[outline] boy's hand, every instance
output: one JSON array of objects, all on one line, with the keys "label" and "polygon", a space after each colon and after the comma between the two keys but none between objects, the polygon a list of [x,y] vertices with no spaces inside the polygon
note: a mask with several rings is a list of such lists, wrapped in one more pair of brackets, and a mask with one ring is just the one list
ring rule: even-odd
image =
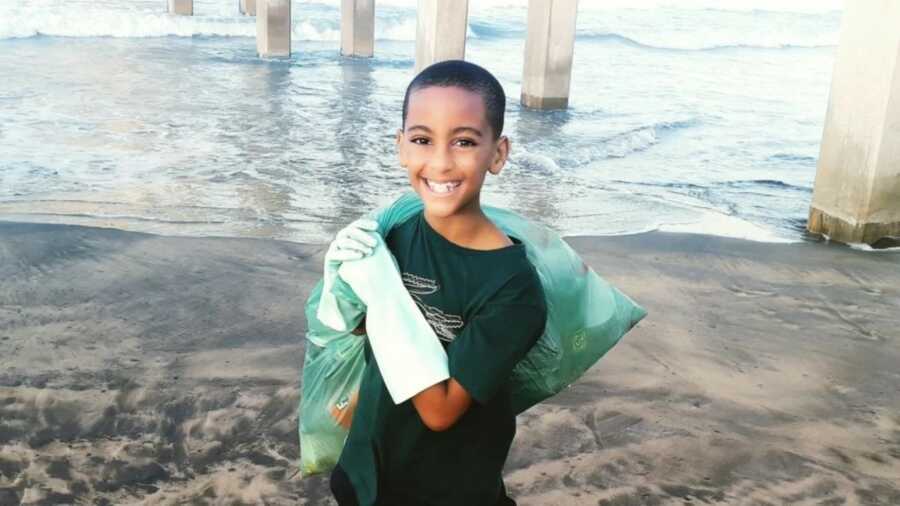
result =
[{"label": "boy's hand", "polygon": [[331,243],[324,257],[323,282],[317,314],[317,318],[328,327],[340,331],[347,331],[347,323],[344,318],[343,303],[332,292],[337,281],[339,268],[345,262],[362,259],[372,254],[378,243],[377,234],[378,223],[369,219],[361,219],[355,221],[337,233],[335,238]]},{"label": "boy's hand", "polygon": [[445,431],[454,425],[468,410],[472,403],[472,397],[456,379],[452,378],[434,385],[418,393],[412,398],[412,402],[422,421],[429,429],[436,432]]},{"label": "boy's hand", "polygon": [[369,233],[377,233],[378,223],[368,219],[360,219],[351,223],[337,233],[325,255],[326,267],[330,264],[338,265],[344,261],[360,259],[371,254],[377,242]]},{"label": "boy's hand", "polygon": [[377,233],[378,223],[369,219],[360,219],[353,222],[338,232],[329,247],[325,255],[324,268],[324,280],[323,293],[329,293],[338,275],[338,270],[341,264],[346,261],[358,260],[372,254],[374,248],[377,244],[377,240],[370,234]]}]

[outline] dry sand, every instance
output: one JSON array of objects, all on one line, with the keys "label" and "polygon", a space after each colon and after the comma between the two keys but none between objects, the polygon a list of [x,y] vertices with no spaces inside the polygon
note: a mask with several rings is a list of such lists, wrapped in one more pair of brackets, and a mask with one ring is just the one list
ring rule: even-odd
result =
[{"label": "dry sand", "polygon": [[[507,486],[521,505],[790,504],[900,505],[900,254],[861,252],[826,244],[765,244],[702,236],[652,233],[626,237],[572,238],[570,242],[597,271],[647,307],[651,315],[574,387],[522,415],[506,473]],[[298,382],[303,352],[303,303],[320,270],[324,247],[261,240],[174,238],[72,226],[0,223],[0,504],[332,504],[325,479],[296,475]]]}]

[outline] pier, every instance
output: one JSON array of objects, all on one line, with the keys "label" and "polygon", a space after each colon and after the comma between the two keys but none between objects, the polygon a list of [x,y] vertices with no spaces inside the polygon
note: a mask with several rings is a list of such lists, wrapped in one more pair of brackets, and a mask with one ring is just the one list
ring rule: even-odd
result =
[{"label": "pier", "polygon": [[167,6],[168,12],[177,15],[185,15],[189,16],[193,15],[193,0],[167,0]]},{"label": "pier", "polygon": [[419,0],[417,12],[416,50],[414,73],[418,73],[427,66],[440,61],[465,58],[465,48],[468,12],[468,0]]},{"label": "pier", "polygon": [[[526,45],[524,57],[521,102],[525,107],[536,109],[565,109],[568,105],[573,60],[577,6],[577,0],[529,0]],[[418,0],[414,73],[436,62],[453,59],[465,59],[465,53],[469,0]],[[291,57],[291,17],[290,0],[239,0],[240,14],[257,17],[256,27],[257,51],[261,57]],[[341,0],[341,55],[352,57],[373,57],[375,49],[375,0]],[[193,15],[193,0],[168,0],[168,12],[180,15]]]},{"label": "pier", "polygon": [[372,57],[374,53],[374,28],[375,0],[342,0],[341,7],[341,52],[342,56]]},{"label": "pier", "polygon": [[291,18],[291,0],[258,0],[256,7],[256,31],[257,51],[260,56],[267,57],[289,57],[291,53],[291,33],[292,29]]},{"label": "pier", "polygon": [[251,16],[256,16],[256,6],[257,0],[239,0],[239,10],[241,14]]},{"label": "pier", "polygon": [[524,106],[537,109],[567,109],[568,103],[575,41],[577,1],[530,0],[529,4],[521,98],[521,102]]},{"label": "pier", "polygon": [[821,145],[813,198],[809,215],[808,228],[810,232],[826,235],[840,242],[874,244],[885,238],[900,237],[900,29],[900,2],[893,0],[851,0],[846,2],[839,43],[835,61],[830,98]]}]

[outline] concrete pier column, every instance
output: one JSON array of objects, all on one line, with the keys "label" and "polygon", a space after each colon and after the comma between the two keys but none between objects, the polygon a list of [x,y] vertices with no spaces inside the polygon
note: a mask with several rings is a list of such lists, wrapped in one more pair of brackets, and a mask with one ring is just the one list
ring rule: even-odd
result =
[{"label": "concrete pier column", "polygon": [[193,15],[193,0],[168,0],[168,12],[173,14],[180,15]]},{"label": "concrete pier column", "polygon": [[577,0],[529,0],[521,100],[522,105],[532,108],[543,109],[562,109],[568,106],[575,37],[577,6]]},{"label": "concrete pier column", "polygon": [[291,0],[257,0],[257,18],[256,22],[257,42],[257,50],[259,55],[265,57],[290,57],[291,49]]},{"label": "concrete pier column", "polygon": [[846,2],[837,52],[808,225],[810,232],[825,234],[840,242],[873,243],[884,237],[900,237],[900,29],[900,2],[893,0],[854,0]]},{"label": "concrete pier column", "polygon": [[251,16],[256,16],[256,6],[257,0],[239,0],[239,10],[241,14]]},{"label": "concrete pier column", "polygon": [[441,61],[455,59],[464,59],[467,26],[468,0],[418,0],[415,72],[417,73],[429,65]]},{"label": "concrete pier column", "polygon": [[372,57],[374,53],[374,6],[375,0],[342,0],[341,7],[341,54],[345,56]]}]

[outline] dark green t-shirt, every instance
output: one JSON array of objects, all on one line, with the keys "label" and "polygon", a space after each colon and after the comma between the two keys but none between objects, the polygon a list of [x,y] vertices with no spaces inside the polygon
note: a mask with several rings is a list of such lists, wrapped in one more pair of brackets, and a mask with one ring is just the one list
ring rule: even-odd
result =
[{"label": "dark green t-shirt", "polygon": [[526,257],[524,245],[514,238],[511,246],[487,251],[470,249],[453,244],[431,228],[421,212],[388,233],[385,241],[397,260],[405,285],[448,352],[449,372],[474,399],[470,408],[450,429],[435,433],[425,426],[410,400],[396,406],[387,391],[377,364],[366,344],[367,363],[352,424],[339,464],[350,478],[361,506],[395,504],[493,506],[498,500],[502,485],[501,472],[516,430],[515,415],[510,406],[509,374],[544,331],[546,308],[538,275]]}]

